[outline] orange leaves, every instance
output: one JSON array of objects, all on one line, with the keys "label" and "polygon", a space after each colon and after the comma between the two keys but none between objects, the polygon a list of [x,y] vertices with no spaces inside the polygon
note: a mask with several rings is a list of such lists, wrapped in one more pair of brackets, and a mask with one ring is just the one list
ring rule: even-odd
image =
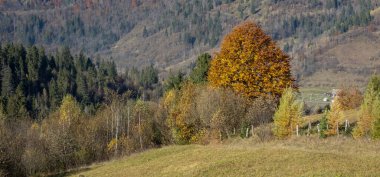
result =
[{"label": "orange leaves", "polygon": [[251,22],[247,22],[234,28],[232,32],[225,37],[221,45],[221,51],[215,54],[211,64],[208,81],[209,79],[211,85],[217,87],[229,87],[246,96],[252,98],[269,95],[280,96],[283,90],[287,87],[294,87],[294,81],[291,76],[290,65],[290,60],[288,56],[279,49],[269,36],[264,33],[257,25]]}]

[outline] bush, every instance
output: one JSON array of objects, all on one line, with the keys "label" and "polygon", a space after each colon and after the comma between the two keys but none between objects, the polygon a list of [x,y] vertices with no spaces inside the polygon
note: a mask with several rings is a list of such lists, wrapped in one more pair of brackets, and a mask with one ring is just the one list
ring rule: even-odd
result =
[{"label": "bush", "polygon": [[272,133],[273,125],[274,124],[263,124],[265,125],[261,125],[255,128],[254,127],[253,133],[253,137],[257,137],[261,142],[265,142],[273,140],[275,138],[273,132]]},{"label": "bush", "polygon": [[273,122],[273,117],[276,110],[277,102],[275,98],[265,97],[259,97],[255,99],[250,103],[245,116],[245,120],[248,125],[258,126]]},{"label": "bush", "polygon": [[347,110],[354,109],[359,107],[363,101],[363,97],[361,92],[356,88],[355,87],[353,88],[345,88],[339,91],[337,95],[337,99],[336,100],[341,104],[342,108],[342,110]]}]

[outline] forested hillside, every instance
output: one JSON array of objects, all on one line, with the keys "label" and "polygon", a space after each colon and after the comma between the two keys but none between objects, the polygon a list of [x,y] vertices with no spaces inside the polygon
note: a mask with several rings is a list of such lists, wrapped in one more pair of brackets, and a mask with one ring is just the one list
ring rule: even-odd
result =
[{"label": "forested hillside", "polygon": [[[358,48],[366,48],[370,46],[379,45],[379,13],[373,10],[377,8],[380,3],[375,0],[330,0],[326,1],[318,0],[309,1],[271,0],[203,0],[177,1],[159,0],[141,1],[137,0],[117,1],[103,1],[97,0],[69,1],[56,0],[44,1],[19,1],[2,0],[0,4],[0,12],[1,25],[0,29],[1,41],[21,42],[27,45],[36,44],[45,46],[48,51],[54,51],[62,45],[73,46],[76,52],[83,50],[92,57],[102,56],[108,59],[112,58],[123,72],[125,66],[134,66],[143,67],[154,65],[161,74],[181,68],[188,68],[200,53],[217,48],[223,35],[230,31],[233,26],[242,21],[249,19],[257,22],[294,58],[293,62],[294,74],[299,82],[307,86],[333,86],[339,83],[347,82],[355,75],[354,79],[362,86],[369,74],[377,70],[380,63],[377,62],[380,54],[375,50],[363,55]],[[348,79],[337,82],[326,81],[320,71],[324,71],[327,76]],[[340,50],[341,45],[348,45],[349,51],[357,48],[358,54],[354,56],[350,53]],[[373,62],[371,67],[367,67],[369,62]],[[370,44],[367,39],[373,40]]]},{"label": "forested hillside", "polygon": [[49,112],[54,111],[59,107],[64,96],[69,94],[74,96],[78,101],[86,112],[91,114],[103,103],[109,101],[114,94],[125,94],[129,98],[138,98],[154,100],[159,98],[161,94],[161,87],[158,81],[158,72],[151,66],[138,70],[134,68],[128,70],[122,75],[117,73],[116,64],[111,61],[105,61],[100,59],[96,61],[87,57],[82,52],[77,55],[72,55],[69,48],[62,48],[53,55],[47,55],[44,48],[38,48],[34,46],[26,48],[21,45],[5,45],[0,47],[0,66],[1,70],[0,79],[0,91],[1,95],[0,110],[9,119],[29,118],[40,119],[45,118]]}]

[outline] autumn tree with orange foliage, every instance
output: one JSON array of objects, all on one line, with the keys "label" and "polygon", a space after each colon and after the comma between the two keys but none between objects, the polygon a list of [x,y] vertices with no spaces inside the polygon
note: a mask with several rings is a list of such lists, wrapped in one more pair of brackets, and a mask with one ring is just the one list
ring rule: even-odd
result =
[{"label": "autumn tree with orange foliage", "polygon": [[346,87],[337,93],[337,96],[336,101],[337,101],[341,104],[342,110],[346,110],[355,109],[359,107],[363,101],[363,97],[361,92],[360,92],[358,88],[352,87]]},{"label": "autumn tree with orange foliage", "polygon": [[294,81],[291,74],[290,57],[277,47],[275,42],[267,35],[264,32],[259,26],[252,22],[246,22],[234,28],[230,34],[226,35],[221,45],[221,51],[216,53],[211,63],[208,79],[211,85],[217,87],[229,87],[236,91],[250,98],[256,98],[260,96],[267,96],[269,95],[279,97],[285,88],[290,87],[296,88]]}]

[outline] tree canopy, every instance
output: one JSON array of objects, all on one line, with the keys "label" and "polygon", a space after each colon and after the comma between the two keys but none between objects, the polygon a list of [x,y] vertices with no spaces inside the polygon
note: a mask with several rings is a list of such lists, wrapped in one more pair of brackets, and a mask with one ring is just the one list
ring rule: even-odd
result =
[{"label": "tree canopy", "polygon": [[290,59],[288,55],[283,52],[276,44],[259,26],[252,22],[246,22],[234,28],[232,32],[227,35],[222,42],[220,52],[216,53],[211,63],[208,79],[212,86],[221,87],[229,87],[233,89],[237,92],[251,98],[255,98],[261,96],[267,96],[269,95],[279,97],[285,88],[290,87],[296,87],[293,79],[291,73]]}]

